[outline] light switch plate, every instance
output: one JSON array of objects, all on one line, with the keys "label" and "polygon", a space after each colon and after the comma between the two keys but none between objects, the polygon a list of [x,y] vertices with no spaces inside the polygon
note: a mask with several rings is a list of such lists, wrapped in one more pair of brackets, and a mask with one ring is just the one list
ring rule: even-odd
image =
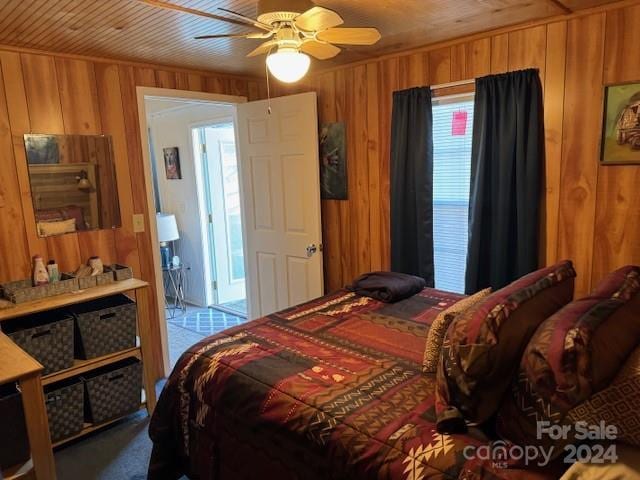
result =
[{"label": "light switch plate", "polygon": [[145,231],[144,216],[143,214],[133,214],[133,229],[134,233],[141,233]]}]

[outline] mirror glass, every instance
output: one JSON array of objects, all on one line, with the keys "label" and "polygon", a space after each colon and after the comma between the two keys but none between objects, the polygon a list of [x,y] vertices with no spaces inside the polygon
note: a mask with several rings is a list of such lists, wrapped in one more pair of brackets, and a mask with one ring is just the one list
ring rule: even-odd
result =
[{"label": "mirror glass", "polygon": [[115,228],[121,225],[112,143],[110,136],[86,135],[53,135],[29,134],[24,137],[32,197],[38,234],[42,237],[89,230]]}]

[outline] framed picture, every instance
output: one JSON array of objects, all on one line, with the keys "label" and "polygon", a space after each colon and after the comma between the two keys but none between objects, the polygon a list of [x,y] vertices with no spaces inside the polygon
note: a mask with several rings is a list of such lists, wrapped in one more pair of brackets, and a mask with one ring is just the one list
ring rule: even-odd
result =
[{"label": "framed picture", "polygon": [[179,153],[178,147],[168,147],[163,149],[164,160],[167,179],[182,179],[180,164]]},{"label": "framed picture", "polygon": [[605,87],[604,115],[601,145],[601,164],[640,164],[640,83],[628,83],[626,84],[612,85]]},{"label": "framed picture", "polygon": [[321,199],[347,200],[348,196],[347,188],[348,184],[346,161],[345,128],[345,124],[341,122],[337,123],[328,123],[321,125],[320,134],[320,165]]}]

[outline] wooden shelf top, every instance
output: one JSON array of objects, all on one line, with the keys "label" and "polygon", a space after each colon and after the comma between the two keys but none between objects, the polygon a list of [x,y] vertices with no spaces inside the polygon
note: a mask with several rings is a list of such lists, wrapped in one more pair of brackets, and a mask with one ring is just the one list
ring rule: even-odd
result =
[{"label": "wooden shelf top", "polygon": [[4,334],[0,332],[0,385],[13,382],[21,378],[30,376],[41,372],[43,369],[42,365],[34,359],[18,346],[8,337]]},{"label": "wooden shelf top", "polygon": [[141,360],[140,347],[134,347],[123,351],[116,352],[103,356],[86,360],[75,360],[73,367],[46,375],[42,379],[42,384],[46,386],[64,379],[76,376],[101,367],[107,365],[111,364],[130,357],[134,357]]},{"label": "wooden shelf top", "polygon": [[138,279],[130,279],[122,281],[116,282],[110,284],[72,292],[64,294],[15,305],[15,307],[0,310],[0,322],[22,316],[62,307],[109,296],[112,295],[147,287],[148,283]]}]

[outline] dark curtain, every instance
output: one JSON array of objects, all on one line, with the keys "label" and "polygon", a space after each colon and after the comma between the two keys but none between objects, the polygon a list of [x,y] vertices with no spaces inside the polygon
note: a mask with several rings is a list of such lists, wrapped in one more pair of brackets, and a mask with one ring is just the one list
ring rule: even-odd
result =
[{"label": "dark curtain", "polygon": [[393,271],[411,274],[424,278],[428,286],[434,287],[433,232],[432,195],[433,191],[433,150],[431,90],[427,87],[420,87],[393,93],[391,144],[391,267]]},{"label": "dark curtain", "polygon": [[476,79],[475,107],[473,129],[468,253],[465,292],[472,293],[486,287],[501,288],[517,278],[538,268],[539,227],[541,184],[544,160],[544,133],[541,84],[537,70],[531,69]]}]

